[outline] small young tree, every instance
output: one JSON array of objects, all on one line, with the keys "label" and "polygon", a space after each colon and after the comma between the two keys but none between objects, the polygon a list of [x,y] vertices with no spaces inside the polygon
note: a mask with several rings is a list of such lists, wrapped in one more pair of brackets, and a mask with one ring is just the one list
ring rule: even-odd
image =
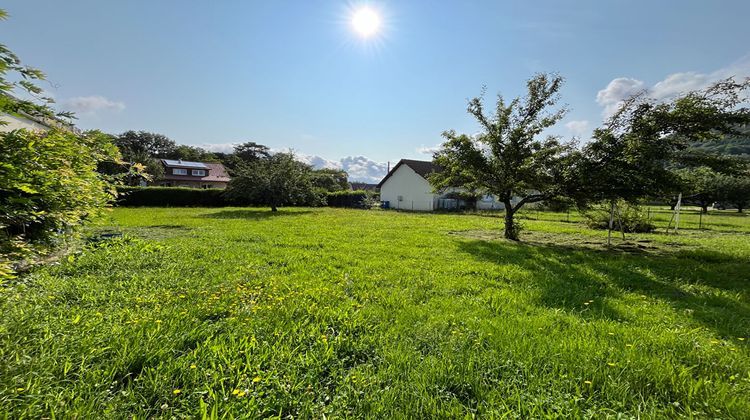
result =
[{"label": "small young tree", "polygon": [[563,189],[565,173],[575,155],[573,147],[562,143],[552,136],[542,140],[537,139],[544,130],[556,124],[565,114],[565,108],[554,109],[559,99],[559,92],[564,80],[557,75],[539,74],[527,82],[527,95],[507,103],[499,95],[494,113],[486,113],[482,97],[474,98],[469,102],[468,111],[479,123],[481,130],[479,134],[471,136],[450,131],[443,132],[446,141],[434,156],[434,162],[443,169],[431,175],[430,181],[436,190],[445,190],[458,187],[469,191],[495,195],[505,206],[505,239],[518,240],[519,229],[514,220],[514,214],[526,204],[552,199]]},{"label": "small young tree", "polygon": [[235,174],[229,184],[226,194],[232,199],[270,206],[272,211],[276,212],[278,206],[310,203],[313,190],[311,179],[312,170],[310,166],[296,160],[292,153],[279,153],[245,163],[235,170]]}]

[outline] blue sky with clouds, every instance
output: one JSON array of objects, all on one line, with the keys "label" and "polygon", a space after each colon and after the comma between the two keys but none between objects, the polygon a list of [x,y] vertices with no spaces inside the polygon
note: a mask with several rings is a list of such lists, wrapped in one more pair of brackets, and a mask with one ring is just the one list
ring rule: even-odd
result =
[{"label": "blue sky with clouds", "polygon": [[[554,132],[567,137],[588,134],[625,95],[641,89],[651,89],[654,96],[665,96],[731,75],[750,76],[750,0],[695,1],[554,0],[538,1],[303,1],[69,0],[10,0],[3,4],[11,19],[0,24],[1,39],[27,63],[45,70],[51,83],[44,86],[63,108],[76,110],[81,128],[97,128],[114,133],[132,129],[162,132],[180,143],[208,146],[217,150],[248,139],[279,149],[293,148],[317,166],[344,166],[355,178],[374,180],[383,172],[383,162],[407,158],[430,158],[424,153],[441,142],[440,133],[448,128],[473,133],[478,128],[465,112],[467,98],[478,94],[486,84],[490,95],[501,92],[508,98],[522,93],[524,81],[538,71],[557,71],[568,79],[562,97],[572,111]],[[351,12],[366,5],[379,13],[383,30],[365,41],[351,28]]]}]

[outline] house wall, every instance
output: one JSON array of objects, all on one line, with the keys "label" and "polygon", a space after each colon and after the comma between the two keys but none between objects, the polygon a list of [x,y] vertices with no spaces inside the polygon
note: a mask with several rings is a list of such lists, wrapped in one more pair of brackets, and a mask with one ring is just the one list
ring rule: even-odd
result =
[{"label": "house wall", "polygon": [[[390,201],[390,208],[406,210],[425,211],[434,211],[436,195],[432,193],[432,188],[428,181],[423,178],[412,169],[406,165],[400,165],[398,169],[391,175],[381,187],[380,192],[381,201]],[[399,196],[403,199],[398,201]]]},{"label": "house wall", "polygon": [[0,132],[7,132],[20,129],[35,130],[39,130],[46,131],[50,129],[43,125],[29,119],[18,116],[11,115],[7,114],[0,114],[0,120],[9,123],[6,125],[0,125]]}]

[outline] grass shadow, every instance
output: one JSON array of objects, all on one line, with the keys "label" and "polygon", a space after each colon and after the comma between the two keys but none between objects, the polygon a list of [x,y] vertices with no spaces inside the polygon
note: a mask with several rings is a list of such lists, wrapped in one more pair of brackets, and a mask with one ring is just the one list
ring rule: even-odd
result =
[{"label": "grass shadow", "polygon": [[616,298],[626,293],[645,295],[665,302],[723,336],[745,336],[750,329],[750,306],[745,299],[750,293],[750,262],[724,254],[705,249],[655,253],[634,253],[615,250],[597,250],[569,245],[515,243],[503,240],[464,240],[458,243],[459,249],[480,260],[501,264],[516,264],[534,274],[540,305],[586,314],[581,305],[590,300],[591,315],[613,319],[623,319],[619,312],[606,304],[606,298]]}]

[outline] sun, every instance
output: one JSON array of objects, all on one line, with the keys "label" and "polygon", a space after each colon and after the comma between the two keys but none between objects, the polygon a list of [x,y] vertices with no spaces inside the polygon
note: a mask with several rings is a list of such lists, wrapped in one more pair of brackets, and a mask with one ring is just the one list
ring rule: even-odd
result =
[{"label": "sun", "polygon": [[351,23],[353,28],[358,34],[364,38],[368,38],[376,34],[379,30],[381,26],[381,18],[375,11],[368,7],[363,7],[353,12]]}]

